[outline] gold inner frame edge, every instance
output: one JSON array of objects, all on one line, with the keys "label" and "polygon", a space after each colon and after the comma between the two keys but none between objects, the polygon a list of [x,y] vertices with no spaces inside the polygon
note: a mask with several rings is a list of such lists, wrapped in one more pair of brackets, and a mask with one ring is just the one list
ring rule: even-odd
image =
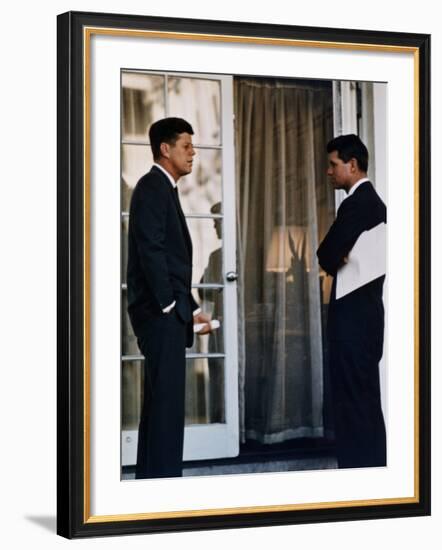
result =
[{"label": "gold inner frame edge", "polygon": [[[155,519],[179,518],[238,514],[327,509],[381,505],[410,504],[419,502],[419,314],[419,140],[420,119],[419,114],[419,51],[418,47],[389,45],[271,38],[208,34],[140,30],[85,26],[83,30],[83,49],[84,85],[83,89],[84,111],[84,271],[84,439],[84,522],[88,524]],[[414,243],[414,339],[415,343],[414,362],[414,496],[379,499],[259,506],[143,513],[137,513],[95,516],[90,513],[90,493],[91,489],[90,472],[90,297],[90,77],[90,41],[93,34],[101,35],[201,41],[320,48],[400,53],[412,53],[414,60],[414,211],[415,236]]]}]

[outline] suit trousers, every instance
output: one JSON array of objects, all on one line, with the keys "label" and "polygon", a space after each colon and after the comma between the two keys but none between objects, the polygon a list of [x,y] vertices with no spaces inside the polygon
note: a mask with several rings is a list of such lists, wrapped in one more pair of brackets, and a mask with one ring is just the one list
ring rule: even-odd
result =
[{"label": "suit trousers", "polygon": [[144,366],[144,398],[139,427],[136,472],[136,478],[178,477],[182,475],[182,466],[185,412],[185,379],[186,367],[185,352],[187,324],[182,321],[174,308],[170,313],[153,316],[146,325],[144,332],[138,339],[139,347],[145,357]]},{"label": "suit trousers", "polygon": [[379,363],[381,356],[378,350],[383,348],[376,342],[330,340],[330,375],[332,391],[332,401],[338,465],[340,468],[386,466],[386,433],[381,404],[379,374]]}]

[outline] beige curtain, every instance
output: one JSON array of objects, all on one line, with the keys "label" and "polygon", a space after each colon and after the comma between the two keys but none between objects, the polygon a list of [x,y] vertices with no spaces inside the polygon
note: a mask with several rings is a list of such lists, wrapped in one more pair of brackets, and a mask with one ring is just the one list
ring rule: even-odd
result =
[{"label": "beige curtain", "polygon": [[234,85],[237,168],[237,217],[239,241],[239,273],[240,411],[242,440],[254,439],[266,444],[277,443],[300,437],[320,437],[324,435],[323,407],[324,388],[323,383],[323,331],[324,301],[321,276],[315,254],[318,245],[335,216],[333,194],[326,180],[326,142],[332,138],[332,100],[331,83],[313,83],[289,80],[237,78]]}]

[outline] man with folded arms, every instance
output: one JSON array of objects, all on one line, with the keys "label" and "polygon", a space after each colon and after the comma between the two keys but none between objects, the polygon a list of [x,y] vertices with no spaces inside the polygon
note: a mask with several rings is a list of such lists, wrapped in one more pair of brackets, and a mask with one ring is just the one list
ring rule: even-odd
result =
[{"label": "man with folded arms", "polygon": [[[337,296],[338,280],[343,274],[347,262],[351,262],[351,252],[361,235],[365,235],[386,223],[386,207],[367,177],[368,151],[358,136],[352,134],[338,137],[330,141],[327,146],[329,167],[327,173],[334,188],[346,190],[347,195],[339,207],[336,218],[317,251],[319,263],[326,273],[334,277],[328,315],[328,336],[332,397],[338,466],[342,468],[378,466],[386,466],[386,434],[380,395],[379,365],[383,352],[384,322],[383,289],[385,271],[367,282],[363,273],[359,273],[362,282],[346,294]],[[385,258],[379,258],[379,263],[385,262]],[[379,250],[384,250],[384,246],[379,246]]]}]

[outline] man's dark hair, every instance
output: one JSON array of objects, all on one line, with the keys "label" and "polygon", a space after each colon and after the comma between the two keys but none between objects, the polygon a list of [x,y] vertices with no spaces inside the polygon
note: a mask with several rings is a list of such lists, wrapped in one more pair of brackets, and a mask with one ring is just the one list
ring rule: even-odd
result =
[{"label": "man's dark hair", "polygon": [[149,138],[154,160],[158,160],[161,156],[160,151],[160,145],[165,142],[171,145],[174,145],[180,134],[185,133],[192,135],[194,134],[192,127],[188,122],[181,118],[171,117],[167,118],[161,119],[152,124],[149,130]]},{"label": "man's dark hair", "polygon": [[327,145],[327,153],[332,153],[333,151],[337,151],[338,157],[345,163],[349,162],[352,158],[355,158],[358,164],[359,169],[364,172],[367,172],[368,166],[368,152],[367,148],[358,136],[354,134],[345,135],[339,136],[331,140]]}]

